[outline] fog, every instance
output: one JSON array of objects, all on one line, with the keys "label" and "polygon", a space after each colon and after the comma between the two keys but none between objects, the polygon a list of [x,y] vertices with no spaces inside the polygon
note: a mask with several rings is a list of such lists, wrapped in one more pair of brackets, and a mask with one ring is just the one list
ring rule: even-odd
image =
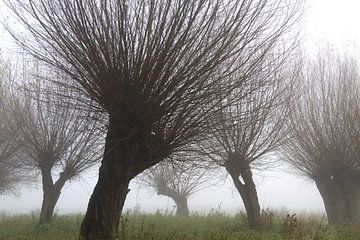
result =
[{"label": "fog", "polygon": [[[305,24],[303,28],[305,35],[307,50],[314,49],[324,40],[336,46],[345,46],[352,49],[360,40],[360,29],[358,25],[360,18],[358,12],[360,8],[360,2],[353,0],[309,0],[308,5],[308,11],[305,17]],[[258,187],[259,200],[262,208],[284,208],[291,212],[324,212],[324,207],[320,196],[313,182],[290,173],[286,170],[276,169],[255,177]],[[202,190],[189,198],[189,207],[191,211],[198,211],[206,213],[210,211],[219,209],[228,213],[235,213],[244,208],[239,194],[235,191],[232,183],[228,180],[216,186]],[[80,179],[65,185],[56,208],[59,214],[79,212],[85,212],[89,198],[97,180],[97,174],[94,170]],[[170,198],[159,196],[148,188],[141,188],[132,182],[125,205],[125,209],[139,209],[145,212],[154,212],[158,210],[170,212],[174,210],[174,203]],[[39,210],[41,206],[42,192],[40,183],[34,188],[20,188],[16,195],[0,196],[0,212],[13,213],[26,213]],[[0,29],[0,46],[8,57],[13,47],[5,31]]]},{"label": "fog", "polygon": [[[258,185],[258,190],[260,203],[263,209],[268,207],[275,209],[283,208],[284,211],[294,212],[298,213],[305,212],[310,212],[323,213],[324,209],[321,198],[315,186],[311,181],[283,171],[275,171],[256,178]],[[232,214],[244,209],[242,201],[239,195],[234,189],[233,184],[229,181],[221,182],[216,186],[202,190],[189,198],[189,205],[190,211],[195,211],[206,213],[217,210]],[[88,201],[96,181],[95,171],[77,182],[68,183],[63,190],[56,208],[58,213],[64,214],[78,212],[85,212]],[[154,213],[158,210],[164,212],[169,212],[174,211],[174,202],[169,198],[163,196],[159,196],[149,188],[139,188],[138,184],[132,183],[130,187],[130,191],[126,200],[125,209],[131,210],[138,209],[141,211]],[[22,189],[20,196],[2,196],[0,211],[11,213],[28,213],[32,211],[40,210],[42,193],[40,184],[36,189]]]}]

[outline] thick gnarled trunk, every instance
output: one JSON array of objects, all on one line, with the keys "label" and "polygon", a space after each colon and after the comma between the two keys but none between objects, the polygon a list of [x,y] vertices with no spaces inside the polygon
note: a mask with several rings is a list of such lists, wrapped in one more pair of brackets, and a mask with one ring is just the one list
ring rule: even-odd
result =
[{"label": "thick gnarled trunk", "polygon": [[90,198],[87,210],[81,226],[79,239],[84,240],[95,240],[104,239],[109,240],[117,238],[120,218],[128,191],[129,182],[138,174],[158,162],[153,159],[160,159],[149,154],[147,143],[145,137],[124,131],[124,127],[119,119],[115,120],[110,117],[110,121],[106,138],[105,151],[101,166],[99,170],[99,174],[98,181]]},{"label": "thick gnarled trunk", "polygon": [[334,225],[360,225],[360,187],[357,181],[350,178],[345,180],[344,178],[340,180],[333,176],[331,177],[325,177],[319,178],[315,180],[317,187],[322,197],[324,203],[327,216],[329,224]]},{"label": "thick gnarled trunk", "polygon": [[92,240],[103,239],[109,240],[117,238],[120,218],[128,191],[128,186],[132,176],[127,171],[126,166],[122,166],[116,159],[108,160],[110,156],[106,156],[100,169],[99,178],[89,202],[86,214],[81,226],[80,235],[80,239]]},{"label": "thick gnarled trunk", "polygon": [[53,215],[56,204],[60,196],[61,192],[62,189],[65,184],[65,183],[70,177],[65,172],[61,173],[59,178],[54,185],[52,178],[51,172],[51,168],[47,167],[49,168],[42,168],[41,171],[42,176],[43,194],[43,199],[42,204],[39,221],[39,224],[47,224],[51,223],[53,219]]},{"label": "thick gnarled trunk", "polygon": [[179,216],[189,216],[189,211],[187,201],[187,197],[181,196],[171,198],[173,199],[175,203],[177,208],[176,211],[176,215]]},{"label": "thick gnarled trunk", "polygon": [[[249,166],[238,171],[234,171],[234,169],[227,169],[233,181],[235,186],[239,193],[243,201],[247,215],[247,218],[249,229],[256,230],[261,229],[261,224],[260,207],[255,184],[253,180],[252,173]],[[242,178],[243,182],[239,179]]]}]

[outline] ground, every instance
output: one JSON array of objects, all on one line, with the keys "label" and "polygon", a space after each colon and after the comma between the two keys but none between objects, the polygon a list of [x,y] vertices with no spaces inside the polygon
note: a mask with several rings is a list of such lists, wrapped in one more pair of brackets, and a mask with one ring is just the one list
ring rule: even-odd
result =
[{"label": "ground", "polygon": [[[123,215],[122,224],[119,230],[122,236],[121,240],[213,240],[250,240],[289,239],[293,240],[302,239],[307,240],[314,239],[321,240],[319,239],[329,240],[336,239],[347,240],[360,239],[360,228],[352,227],[331,227],[326,224],[326,219],[322,216],[312,215],[302,216],[286,214],[268,210],[263,212],[262,216],[263,220],[263,227],[261,231],[256,232],[248,230],[246,224],[246,216],[243,212],[231,216],[220,212],[214,211],[208,214],[198,214],[194,213],[189,217],[177,217],[167,213],[145,214],[137,212],[128,212]],[[61,215],[55,216],[54,223],[50,225],[37,225],[38,214],[35,213],[26,215],[12,215],[2,214],[0,217],[0,240],[43,240],[47,239],[58,240],[73,240],[77,239],[78,233],[83,216],[79,214],[65,215]]]}]

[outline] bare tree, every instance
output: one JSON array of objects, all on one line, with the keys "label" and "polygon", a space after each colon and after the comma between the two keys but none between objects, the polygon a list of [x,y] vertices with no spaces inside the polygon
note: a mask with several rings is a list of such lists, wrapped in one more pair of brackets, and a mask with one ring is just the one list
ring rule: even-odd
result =
[{"label": "bare tree", "polygon": [[13,192],[16,186],[24,180],[24,175],[21,171],[23,170],[20,159],[21,160],[18,156],[18,146],[14,142],[14,138],[15,136],[11,134],[5,126],[3,121],[1,119],[0,128],[0,194],[9,192]]},{"label": "bare tree", "polygon": [[[139,177],[141,185],[149,186],[155,190],[158,195],[166,196],[174,200],[176,207],[176,215],[181,216],[189,216],[188,202],[188,198],[195,193],[209,186],[212,181],[209,174],[210,170],[208,167],[200,167],[194,159],[194,154],[179,154],[176,158],[180,157],[182,161],[177,161],[172,158],[160,163],[155,166],[144,171]],[[185,158],[193,158],[190,160],[186,161]]]},{"label": "bare tree", "polygon": [[129,181],[144,170],[165,159],[173,152],[192,141],[201,131],[219,100],[215,97],[221,91],[225,96],[242,84],[242,80],[229,77],[245,65],[255,69],[260,61],[284,33],[288,32],[298,16],[301,1],[235,0],[195,0],[173,1],[163,0],[105,1],[20,0],[6,0],[5,2],[20,20],[30,34],[23,38],[13,33],[14,37],[33,55],[69,75],[83,92],[107,113],[109,119],[105,150],[98,182],[90,199],[87,212],[82,225],[80,235],[82,239],[113,239],[117,234],[119,219],[128,190]]},{"label": "bare tree", "polygon": [[342,55],[327,50],[319,53],[316,59],[309,62],[300,79],[304,87],[298,99],[288,123],[288,127],[290,134],[286,144],[283,149],[284,159],[299,172],[314,180],[323,199],[329,223],[334,224],[360,224],[360,189],[359,185],[360,173],[360,130],[359,126],[360,116],[360,81],[359,62],[350,56]]},{"label": "bare tree", "polygon": [[[24,153],[23,155],[22,148],[17,143],[18,135],[16,131],[12,131],[6,123],[6,119],[2,116],[3,112],[1,109],[0,114],[2,115],[0,118],[0,194],[12,193],[16,192],[18,186],[25,182],[28,185],[33,182],[35,178],[33,178],[30,170],[23,163]],[[0,105],[3,107],[1,96],[0,97],[1,101]]]},{"label": "bare tree", "polygon": [[[66,182],[70,181],[77,177],[85,170],[93,166],[99,161],[103,150],[102,137],[98,130],[96,122],[88,121],[88,114],[72,108],[72,104],[73,99],[64,99],[53,92],[58,93],[62,92],[61,88],[47,84],[34,81],[27,84],[21,93],[13,93],[11,98],[8,102],[8,108],[6,114],[7,120],[6,124],[10,125],[13,132],[17,131],[18,135],[16,139],[17,145],[22,146],[24,157],[22,164],[30,168],[37,169],[41,174],[43,194],[43,200],[40,215],[39,224],[51,222],[55,206],[60,196],[62,189]],[[31,73],[26,73],[29,79]]]},{"label": "bare tree", "polygon": [[[16,140],[17,136],[17,132],[13,132],[6,123],[3,112],[0,110],[0,194],[8,193],[9,192],[13,192],[20,183],[25,182],[25,180],[29,180],[28,172],[25,172],[25,169],[22,163],[21,147],[17,145]],[[7,108],[4,105],[6,101],[5,100],[6,94],[4,93],[5,89],[2,81],[2,75],[0,72],[0,101],[1,109]]]},{"label": "bare tree", "polygon": [[294,81],[297,71],[297,67],[293,69],[293,65],[285,52],[276,58],[267,59],[259,70],[248,77],[244,87],[235,92],[236,96],[241,96],[239,100],[225,107],[221,107],[222,110],[209,121],[209,125],[206,132],[205,140],[201,141],[199,145],[200,151],[206,154],[212,162],[226,169],[232,180],[243,201],[247,214],[248,225],[250,229],[259,229],[261,226],[260,211],[260,207],[255,183],[253,179],[253,169],[259,170],[268,168],[273,162],[271,155],[276,148],[280,145],[284,138],[282,132],[283,125],[289,113],[289,108],[294,86]]}]

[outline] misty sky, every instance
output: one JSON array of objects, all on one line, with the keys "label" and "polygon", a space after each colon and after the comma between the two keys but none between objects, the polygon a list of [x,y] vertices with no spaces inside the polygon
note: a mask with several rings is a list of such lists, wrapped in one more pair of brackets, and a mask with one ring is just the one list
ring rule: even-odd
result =
[{"label": "misty sky", "polygon": [[[304,33],[305,47],[310,51],[317,48],[326,41],[340,48],[355,49],[360,43],[360,1],[354,0],[308,0],[307,11],[302,28]],[[264,173],[256,178],[260,203],[262,208],[279,208],[284,207],[293,212],[299,212],[305,210],[309,212],[324,212],[322,200],[313,182],[278,169],[274,169],[274,172]],[[201,191],[189,199],[189,209],[207,212],[220,206],[221,210],[232,213],[244,208],[240,196],[234,189],[230,181],[228,181],[215,187]],[[97,170],[95,169],[78,180],[67,184],[64,189],[57,205],[58,213],[85,212],[89,198],[97,179]],[[17,213],[40,210],[42,194],[40,183],[37,188],[21,189],[19,196],[0,196],[0,212]],[[158,209],[172,211],[174,204],[170,199],[157,195],[148,189],[140,189],[131,183],[131,189],[125,204],[125,208],[132,209],[139,206],[142,211],[154,212]],[[14,46],[4,30],[0,27],[0,47],[9,56]],[[0,18],[7,14],[0,2]]]}]

